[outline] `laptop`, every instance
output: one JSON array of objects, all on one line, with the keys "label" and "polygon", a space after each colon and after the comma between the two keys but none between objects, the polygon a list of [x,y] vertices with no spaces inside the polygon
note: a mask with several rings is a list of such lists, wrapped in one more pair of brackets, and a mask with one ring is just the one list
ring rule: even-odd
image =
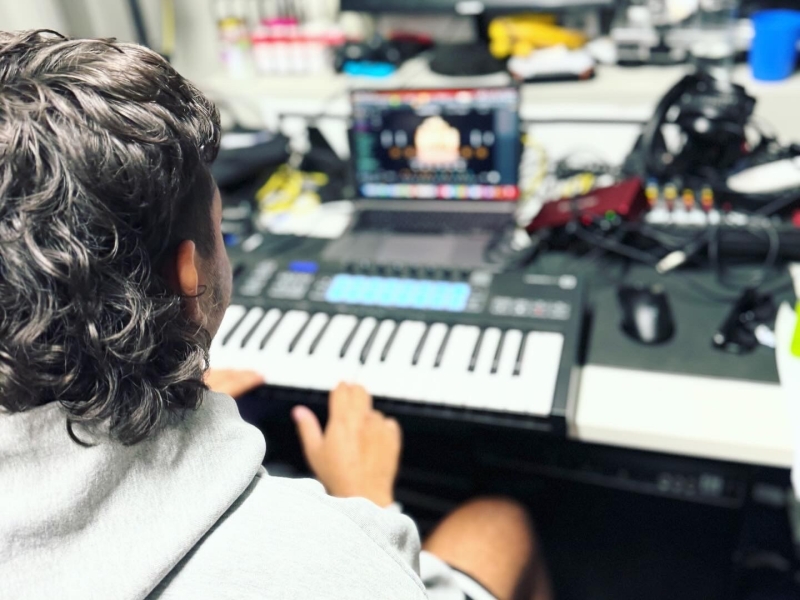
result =
[{"label": "laptop", "polygon": [[404,90],[360,90],[352,92],[351,160],[353,164],[357,211],[352,228],[344,237],[330,244],[323,255],[327,260],[345,262],[369,261],[374,263],[471,268],[486,268],[485,249],[492,239],[513,223],[513,215],[520,194],[519,183],[520,142],[519,89],[512,87],[499,88]]}]

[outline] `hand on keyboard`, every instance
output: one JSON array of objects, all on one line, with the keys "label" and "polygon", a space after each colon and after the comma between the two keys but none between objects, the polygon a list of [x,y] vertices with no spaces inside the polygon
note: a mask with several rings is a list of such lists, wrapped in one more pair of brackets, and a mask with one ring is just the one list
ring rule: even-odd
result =
[{"label": "hand on keyboard", "polygon": [[207,370],[205,377],[205,383],[212,391],[226,394],[235,398],[239,398],[264,383],[264,379],[260,374],[250,371],[222,369],[212,369]]},{"label": "hand on keyboard", "polygon": [[383,507],[391,505],[394,501],[393,488],[398,469],[402,442],[402,432],[396,420],[387,417],[373,409],[372,397],[362,387],[341,384],[330,394],[328,422],[324,432],[314,414],[305,407],[299,406],[294,409],[292,415],[297,427],[305,455],[311,469],[332,496],[341,497],[364,497]]}]

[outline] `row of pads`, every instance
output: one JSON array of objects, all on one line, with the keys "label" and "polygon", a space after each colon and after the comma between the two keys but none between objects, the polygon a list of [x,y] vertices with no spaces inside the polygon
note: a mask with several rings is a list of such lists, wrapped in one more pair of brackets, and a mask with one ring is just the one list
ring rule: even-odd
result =
[{"label": "row of pads", "polygon": [[564,338],[560,333],[537,331],[506,330],[408,320],[400,322],[348,315],[311,314],[304,311],[252,308],[234,305],[228,309],[209,353],[212,368],[233,368],[254,370],[262,374],[270,385],[308,390],[328,391],[342,381],[362,384],[374,396],[419,403],[542,416],[550,415],[561,360]]}]

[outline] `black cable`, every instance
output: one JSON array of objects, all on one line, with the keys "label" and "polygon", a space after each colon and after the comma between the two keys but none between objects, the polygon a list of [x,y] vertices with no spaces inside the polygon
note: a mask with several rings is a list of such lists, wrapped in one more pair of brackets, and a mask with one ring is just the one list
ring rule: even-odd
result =
[{"label": "black cable", "polygon": [[[705,249],[710,241],[712,236],[716,234],[714,229],[710,228],[690,246],[674,252],[667,256],[664,262],[659,267],[660,272],[668,272],[684,264]],[[756,210],[751,212],[741,211],[744,215],[754,217],[758,216],[766,218],[774,215],[788,208],[793,204],[800,201],[800,189],[793,189],[777,195],[747,196],[751,199],[773,197],[772,201]],[[669,264],[665,264],[671,259],[673,254],[675,259]],[[744,228],[744,230],[752,233],[752,229]],[[778,237],[778,245],[780,241]]]},{"label": "black cable", "polygon": [[692,232],[690,235],[660,231],[645,223],[639,223],[631,224],[631,231],[658,243],[666,249],[671,251],[686,248],[687,246],[697,242],[707,235],[707,229],[697,233]]},{"label": "black cable", "polygon": [[644,154],[644,163],[648,173],[658,177],[664,176],[665,172],[663,161],[655,159],[654,153],[661,130],[666,121],[669,110],[691,86],[697,85],[698,77],[692,73],[685,76],[665,94],[657,106],[653,116],[644,127],[641,136],[641,147]]},{"label": "black cable", "polygon": [[[721,285],[742,292],[747,288],[760,288],[768,281],[767,274],[776,268],[780,252],[780,236],[771,224],[763,229],[769,240],[769,247],[764,262],[748,280],[741,282],[734,282],[726,278],[725,267],[722,263],[720,251],[720,230],[715,227],[715,231],[708,246],[709,261]],[[747,233],[756,236],[756,231],[748,229]]]},{"label": "black cable", "polygon": [[574,232],[577,237],[585,242],[602,248],[608,251],[654,267],[658,260],[656,257],[646,252],[626,245],[620,241],[608,240],[582,228],[579,223],[575,223]]},{"label": "black cable", "polygon": [[137,36],[138,42],[142,45],[151,48],[148,37],[147,30],[139,2],[138,0],[129,0],[129,5],[134,26]]},{"label": "black cable", "polygon": [[[583,227],[577,219],[572,224],[575,237],[592,246],[592,250],[579,258],[583,264],[589,258],[589,264],[602,258],[604,254],[611,253],[626,259],[652,266],[660,260],[652,254],[625,244],[624,237],[630,232],[639,233],[659,242],[657,232],[648,231],[647,225],[628,223],[615,229],[613,239],[607,239]],[[741,293],[746,289],[752,287],[759,288],[768,282],[767,273],[776,268],[780,250],[780,239],[774,227],[768,227],[764,229],[770,240],[770,247],[764,262],[758,269],[758,278],[742,284],[735,288],[736,295],[722,293],[710,287],[683,271],[673,271],[669,273],[672,281],[685,288],[685,292],[703,300],[721,304],[729,304],[736,301]],[[710,234],[715,241],[720,228],[716,226],[688,240],[705,241]],[[718,252],[710,262],[719,262],[719,249],[715,243],[709,252]],[[622,278],[613,282],[618,285],[622,283]],[[606,275],[605,269],[600,269],[599,273]],[[668,251],[670,246],[661,244]],[[601,220],[597,218],[592,219],[596,222]],[[720,284],[725,283],[721,279]]]},{"label": "black cable", "polygon": [[753,215],[764,216],[766,217],[774,215],[788,208],[793,204],[800,200],[800,189],[793,189],[779,194],[773,201],[768,204],[763,206],[752,213]]}]

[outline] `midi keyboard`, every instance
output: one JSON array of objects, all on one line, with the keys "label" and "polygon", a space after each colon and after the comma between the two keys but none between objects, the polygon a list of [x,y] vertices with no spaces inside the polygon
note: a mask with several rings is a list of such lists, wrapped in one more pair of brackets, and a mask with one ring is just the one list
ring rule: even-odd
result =
[{"label": "midi keyboard", "polygon": [[363,384],[376,399],[376,406],[388,413],[403,413],[564,433],[576,390],[574,385],[584,312],[582,280],[573,276],[526,275],[404,266],[337,265],[311,260],[271,260],[253,253],[235,257],[234,297],[210,350],[211,367],[253,369],[263,374],[274,397],[282,391],[305,392],[320,399],[341,380]]}]

